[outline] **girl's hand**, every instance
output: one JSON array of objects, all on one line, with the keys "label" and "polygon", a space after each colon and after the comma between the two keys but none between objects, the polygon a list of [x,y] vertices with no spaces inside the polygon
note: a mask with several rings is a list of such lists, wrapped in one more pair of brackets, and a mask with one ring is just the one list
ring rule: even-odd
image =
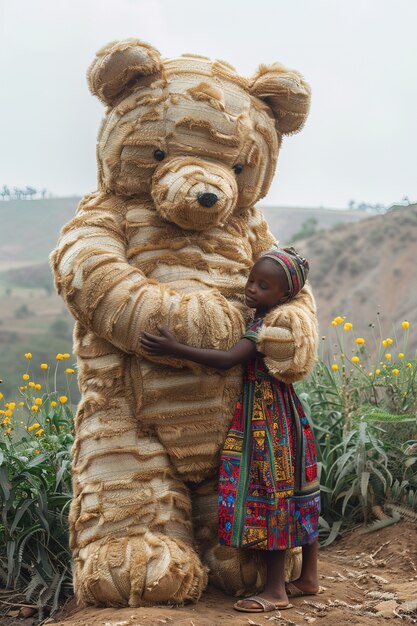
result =
[{"label": "girl's hand", "polygon": [[141,346],[147,353],[153,356],[166,355],[176,355],[176,349],[180,344],[173,333],[169,329],[164,326],[157,326],[162,336],[158,336],[145,332],[144,333],[141,339]]}]

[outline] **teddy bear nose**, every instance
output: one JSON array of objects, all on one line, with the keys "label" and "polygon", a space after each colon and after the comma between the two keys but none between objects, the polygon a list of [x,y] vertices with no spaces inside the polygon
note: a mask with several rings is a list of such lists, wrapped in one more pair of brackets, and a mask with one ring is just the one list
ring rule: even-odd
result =
[{"label": "teddy bear nose", "polygon": [[211,207],[218,201],[218,197],[216,194],[207,192],[199,194],[197,198],[200,205],[207,208]]}]

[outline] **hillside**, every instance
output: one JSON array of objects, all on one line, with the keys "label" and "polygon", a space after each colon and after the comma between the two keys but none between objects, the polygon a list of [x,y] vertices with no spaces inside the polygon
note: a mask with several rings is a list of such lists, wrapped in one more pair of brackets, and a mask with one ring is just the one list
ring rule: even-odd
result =
[{"label": "hillside", "polygon": [[369,214],[361,210],[344,210],[321,208],[279,207],[266,206],[261,208],[270,227],[270,229],[277,238],[281,245],[290,242],[295,233],[299,232],[303,225],[312,219],[317,221],[317,230],[328,230],[359,221],[366,218]]},{"label": "hillside", "polygon": [[[349,224],[305,240],[297,241],[297,248],[310,262],[310,281],[313,287],[318,307],[321,334],[328,334],[330,321],[336,316],[344,316],[353,323],[360,335],[372,330],[368,325],[375,324],[375,332],[378,338],[380,323],[383,335],[393,337],[395,330],[400,329],[401,321],[407,320],[412,324],[417,324],[417,265],[416,260],[417,238],[417,204],[404,207],[397,207],[380,216],[369,217],[361,222]],[[416,334],[412,333],[415,342],[409,348],[417,349]]]},{"label": "hillside", "polygon": [[0,202],[0,217],[1,231],[0,254],[0,271],[9,267],[21,266],[46,260],[50,250],[55,246],[61,228],[74,214],[79,201],[77,197],[69,198],[56,198],[29,200],[14,200]]},{"label": "hillside", "polygon": [[[0,202],[0,220],[1,230],[0,253],[0,272],[13,267],[22,267],[46,260],[49,253],[55,246],[60,229],[74,214],[80,198],[76,197],[68,198],[55,198],[31,200],[14,200]],[[289,241],[307,219],[314,217],[317,221],[317,228],[325,230],[339,224],[360,220],[368,215],[363,210],[347,211],[319,208],[315,209],[298,207],[263,207],[262,209],[270,225],[271,229],[281,242]]]},{"label": "hillside", "polygon": [[[0,242],[0,293],[2,300],[0,311],[0,376],[4,381],[2,389],[10,394],[20,383],[22,370],[25,366],[23,355],[29,351],[33,353],[33,364],[52,360],[56,352],[70,352],[73,321],[63,302],[55,293],[50,269],[47,261],[50,251],[55,247],[61,228],[75,213],[79,197],[19,201],[15,200],[0,202],[1,237]],[[362,211],[345,211],[326,209],[278,207],[265,207],[263,210],[273,232],[282,243],[288,242],[294,234],[298,232],[306,221],[312,218],[316,220],[317,230],[326,230],[366,218],[367,214]]]}]

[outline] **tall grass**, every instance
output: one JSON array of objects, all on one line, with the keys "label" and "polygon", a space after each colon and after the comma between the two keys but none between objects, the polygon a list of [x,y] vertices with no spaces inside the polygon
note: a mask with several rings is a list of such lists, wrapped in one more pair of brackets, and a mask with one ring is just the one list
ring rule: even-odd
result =
[{"label": "tall grass", "polygon": [[[404,320],[395,339],[378,337],[371,326],[370,338],[358,337],[354,331],[353,325],[340,316],[333,319],[330,337],[322,337],[322,354],[309,377],[297,385],[297,390],[309,416],[315,433],[322,498],[322,512],[320,534],[323,545],[328,545],[345,529],[360,521],[368,522],[372,512],[381,507],[389,500],[417,510],[417,428],[416,415],[417,403],[416,360],[407,358],[409,323]],[[323,358],[325,342],[334,347],[329,356]]]},{"label": "tall grass", "polygon": [[[31,354],[26,353],[27,365],[22,376],[24,384],[19,388],[19,399],[8,401],[0,394],[3,405],[0,412],[2,430],[0,436],[0,581],[6,589],[24,593],[25,601],[37,604],[40,620],[46,612],[53,612],[64,598],[72,595],[71,557],[68,545],[68,508],[71,496],[70,455],[73,438],[73,415],[68,405],[72,386],[71,379],[75,370],[66,367],[67,384],[64,396],[56,390],[56,379],[61,362],[71,355],[57,355],[56,367],[52,372],[47,363],[30,368]],[[38,377],[34,380],[30,369],[38,369]]]}]

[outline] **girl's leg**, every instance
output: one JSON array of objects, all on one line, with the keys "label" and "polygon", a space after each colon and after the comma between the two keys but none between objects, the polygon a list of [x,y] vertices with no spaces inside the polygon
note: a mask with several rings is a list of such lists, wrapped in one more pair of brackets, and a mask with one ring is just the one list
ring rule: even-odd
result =
[{"label": "girl's leg", "polygon": [[[262,551],[266,558],[267,570],[267,579],[265,588],[260,597],[276,604],[277,608],[284,607],[288,604],[288,597],[285,588],[285,558],[286,550],[278,550],[274,551]],[[241,608],[259,608],[259,604],[254,601],[248,600],[242,600],[238,603]]]},{"label": "girl's leg", "polygon": [[317,540],[313,543],[302,547],[302,568],[300,576],[298,579],[292,582],[296,587],[305,593],[312,594],[316,593],[319,589],[319,585],[317,568],[318,552],[319,545]]}]

